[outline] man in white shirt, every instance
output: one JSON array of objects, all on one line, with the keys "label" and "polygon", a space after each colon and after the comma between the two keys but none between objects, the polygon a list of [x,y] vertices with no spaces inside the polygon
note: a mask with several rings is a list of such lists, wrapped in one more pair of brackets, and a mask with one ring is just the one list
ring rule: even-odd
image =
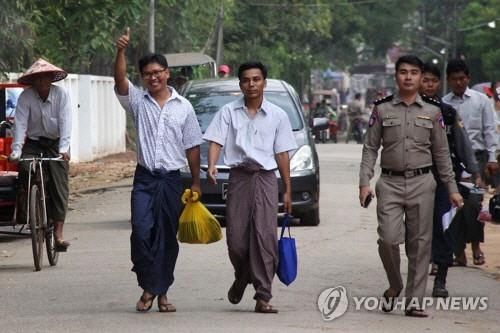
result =
[{"label": "man in white shirt", "polygon": [[174,272],[179,250],[179,246],[176,238],[180,214],[182,209],[181,198],[183,187],[179,170],[188,164],[191,171],[192,181],[191,190],[201,195],[199,176],[200,166],[200,150],[199,145],[203,142],[201,130],[194,110],[190,102],[178,94],[174,88],[166,85],[170,75],[167,59],[161,54],[147,54],[139,59],[139,71],[146,90],[141,89],[132,84],[127,78],[125,51],[130,39],[130,28],[116,42],[117,49],[114,73],[116,95],[123,108],[132,116],[137,134],[137,167],[135,172],[131,200],[131,258],[138,283],[143,292],[136,305],[136,311],[145,312],[151,309],[154,299],[158,297],[158,308],[160,312],[175,312],[177,308],[167,299],[167,293],[174,280]]},{"label": "man in white shirt", "polygon": [[[469,71],[468,67],[464,61],[460,59],[454,59],[448,63],[446,70],[448,84],[452,91],[443,97],[443,101],[449,104],[455,108],[463,121],[464,126],[470,139],[483,181],[487,180],[486,174],[492,175],[498,173],[498,167],[496,157],[497,137],[495,115],[491,103],[486,95],[471,89],[468,86],[470,79]],[[466,238],[467,242],[471,242],[474,261],[474,264],[479,265],[484,264],[484,255],[480,248],[480,242],[484,242],[484,224],[477,222],[474,228],[468,228]],[[460,264],[465,265],[465,253],[457,253],[457,260]]]},{"label": "man in white shirt", "polygon": [[289,161],[289,151],[297,148],[295,140],[287,114],[282,109],[264,99],[264,89],[266,85],[267,69],[261,62],[249,62],[241,65],[238,71],[240,86],[244,96],[222,107],[216,115],[207,129],[203,138],[209,142],[207,177],[211,183],[216,184],[217,170],[215,164],[219,157],[221,146],[225,146],[224,162],[231,168],[229,178],[226,215],[227,244],[230,259],[235,271],[235,280],[228,293],[228,300],[235,305],[240,302],[247,284],[252,283],[256,291],[254,297],[256,301],[255,312],[264,313],[275,313],[279,311],[270,305],[272,281],[278,265],[278,254],[276,225],[278,209],[278,187],[275,170],[279,169],[284,187],[283,202],[286,213],[291,213],[291,191]]},{"label": "man in white shirt", "polygon": [[[32,86],[21,93],[19,97],[14,120],[14,136],[10,160],[15,161],[22,157],[28,157],[43,154],[43,157],[62,157],[63,162],[55,161],[43,162],[46,167],[45,173],[48,177],[46,191],[48,195],[47,210],[48,218],[53,220],[55,224],[54,234],[56,251],[64,252],[70,244],[63,239],[63,226],[66,215],[69,195],[68,174],[70,154],[71,114],[71,106],[68,92],[52,83],[63,79],[67,76],[67,72],[39,58],[18,80],[19,83]],[[29,171],[29,162],[20,162],[19,167],[18,212],[17,218],[22,224],[26,219],[26,206],[27,186]]]},{"label": "man in white shirt", "polygon": [[468,86],[470,80],[469,69],[463,60],[456,59],[449,62],[446,70],[448,83],[452,91],[443,97],[443,101],[453,106],[458,112],[463,121],[481,170],[483,174],[486,169],[491,173],[497,172],[498,167],[496,161],[496,157],[497,137],[494,111],[487,96],[477,91],[470,89]]}]

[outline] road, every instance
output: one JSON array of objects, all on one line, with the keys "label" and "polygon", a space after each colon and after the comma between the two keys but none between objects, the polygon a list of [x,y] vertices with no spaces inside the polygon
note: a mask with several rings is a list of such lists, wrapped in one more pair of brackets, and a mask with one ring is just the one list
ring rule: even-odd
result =
[{"label": "road", "polygon": [[[375,207],[373,203],[367,210],[360,208],[357,199],[357,180],[361,147],[353,144],[327,144],[317,146],[321,162],[321,224],[317,227],[298,227],[291,229],[298,245],[299,265],[298,279],[288,288],[276,279],[273,286],[274,297],[272,302],[281,312],[277,315],[255,314],[252,287],[248,288],[241,304],[234,306],[226,300],[227,290],[232,282],[232,271],[224,241],[209,245],[194,245],[182,244],[176,270],[176,280],[169,293],[169,298],[179,310],[175,313],[158,313],[156,304],[151,312],[145,314],[135,313],[135,303],[140,294],[129,260],[129,216],[130,180],[126,180],[122,185],[78,197],[71,204],[71,210],[65,232],[72,244],[68,253],[62,254],[57,267],[49,267],[46,260],[42,271],[34,273],[29,239],[0,236],[0,332],[219,332],[400,332],[403,326],[405,332],[435,331],[474,332],[497,332],[500,325],[500,284],[488,274],[476,268],[454,268],[450,270],[448,285],[451,294],[461,296],[488,296],[488,311],[441,311],[429,309],[431,316],[428,320],[403,317],[401,309],[387,315],[379,311],[355,310],[352,302],[344,315],[331,321],[323,321],[317,306],[318,295],[327,287],[344,286],[350,296],[380,296],[387,286],[385,275],[377,253]],[[406,276],[406,259],[402,260],[402,267]],[[429,279],[428,290],[429,296],[433,282]],[[404,247],[400,247],[404,258]]]}]

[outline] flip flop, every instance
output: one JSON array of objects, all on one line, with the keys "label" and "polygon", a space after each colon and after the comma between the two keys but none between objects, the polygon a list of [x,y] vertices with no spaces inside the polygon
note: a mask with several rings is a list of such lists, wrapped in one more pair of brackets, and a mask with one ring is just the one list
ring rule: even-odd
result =
[{"label": "flip flop", "polygon": [[279,312],[279,311],[269,304],[260,303],[258,300],[255,307],[255,312],[258,313],[263,313],[267,314],[271,313],[275,314]]},{"label": "flip flop", "polygon": [[405,311],[405,316],[413,317],[418,318],[426,318],[429,316],[424,310],[418,309],[410,309]]},{"label": "flip flop", "polygon": [[[137,303],[136,306],[136,310],[139,312],[146,312],[150,310],[153,304],[153,302],[156,297],[156,295],[152,295],[151,297],[145,297],[144,293],[143,295],[141,295],[140,299]],[[140,308],[139,306],[139,302],[141,302],[145,305],[149,304],[150,305],[145,308]]]},{"label": "flip flop", "polygon": [[480,253],[477,255],[473,255],[473,261],[474,265],[483,265],[485,262],[485,258],[484,253]]},{"label": "flip flop", "polygon": [[176,312],[176,308],[173,304],[166,302],[168,303],[162,303],[160,302],[160,298],[158,298],[158,304],[159,312]]},{"label": "flip flop", "polygon": [[390,290],[388,289],[384,292],[383,296],[386,301],[386,304],[390,304],[386,307],[387,306],[383,306],[381,307],[382,311],[386,312],[390,312],[394,309],[395,301],[395,300],[399,295],[401,291],[401,290],[397,292],[398,293],[394,296],[388,296],[387,293]]},{"label": "flip flop", "polygon": [[55,251],[58,252],[66,252],[68,247],[71,245],[69,242],[62,239],[55,239]]},{"label": "flip flop", "polygon": [[463,253],[458,256],[455,256],[453,260],[452,266],[465,267],[467,266],[467,261],[466,257],[464,253]]}]

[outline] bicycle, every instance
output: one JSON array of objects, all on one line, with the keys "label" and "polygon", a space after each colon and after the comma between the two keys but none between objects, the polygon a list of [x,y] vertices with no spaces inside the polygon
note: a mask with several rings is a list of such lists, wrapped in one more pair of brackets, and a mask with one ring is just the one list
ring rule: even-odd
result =
[{"label": "bicycle", "polygon": [[53,158],[43,157],[41,153],[40,156],[36,156],[24,158],[20,158],[18,162],[30,162],[29,166],[26,207],[27,222],[30,228],[34,263],[36,271],[42,270],[43,252],[43,243],[46,242],[46,248],[49,264],[54,267],[57,263],[59,253],[56,251],[53,221],[47,218],[46,196],[45,185],[46,180],[43,173],[43,161],[65,161],[60,157]]}]

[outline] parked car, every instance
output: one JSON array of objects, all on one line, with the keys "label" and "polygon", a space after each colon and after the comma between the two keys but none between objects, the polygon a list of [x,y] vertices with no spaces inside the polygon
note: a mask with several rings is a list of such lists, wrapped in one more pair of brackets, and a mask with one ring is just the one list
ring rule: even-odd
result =
[{"label": "parked car", "polygon": [[[288,115],[297,144],[299,148],[290,154],[291,158],[290,166],[291,173],[293,217],[300,218],[302,225],[318,225],[320,221],[319,214],[319,162],[313,139],[304,117],[300,100],[292,86],[282,80],[268,79],[265,94],[266,99],[282,108]],[[241,96],[238,79],[225,79],[223,80],[213,80],[191,81],[184,85],[180,93],[191,102],[197,115],[202,130],[204,133],[217,111],[224,105]],[[218,173],[218,185],[213,185],[208,183],[206,175],[208,144],[204,143],[201,147],[201,179],[202,201],[213,214],[225,216],[226,196],[229,174],[229,168],[223,164],[223,153],[217,163]],[[181,170],[184,186],[189,187],[191,183],[189,168],[185,168]],[[283,212],[282,195],[282,185],[279,181],[280,201],[280,212]],[[276,171],[278,179],[280,179],[279,171]]]}]

